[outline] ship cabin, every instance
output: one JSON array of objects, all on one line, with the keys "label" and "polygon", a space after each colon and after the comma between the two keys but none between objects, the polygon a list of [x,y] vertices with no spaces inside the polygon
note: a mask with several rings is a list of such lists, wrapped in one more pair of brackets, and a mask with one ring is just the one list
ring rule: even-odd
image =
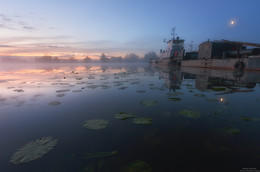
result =
[{"label": "ship cabin", "polygon": [[194,60],[198,59],[198,51],[189,51],[191,52],[186,52],[185,56],[183,56],[183,60]]},{"label": "ship cabin", "polygon": [[183,58],[185,50],[184,49],[184,40],[179,38],[178,36],[176,39],[174,37],[173,39],[168,41],[167,43],[167,47],[166,49],[162,51],[161,49],[160,53],[160,57],[161,59],[168,58],[170,59],[170,62],[175,63],[179,62]]},{"label": "ship cabin", "polygon": [[238,47],[237,44],[226,43],[221,41],[207,41],[200,44],[199,47],[198,59],[218,59],[223,58],[223,53],[224,55],[226,51],[230,51],[233,50],[237,51]]},{"label": "ship cabin", "polygon": [[258,48],[247,49],[245,45],[238,43],[234,42],[216,41],[208,41],[201,43],[199,46],[198,59],[214,59],[233,58],[248,58],[249,56],[256,55],[260,55],[260,49]]}]

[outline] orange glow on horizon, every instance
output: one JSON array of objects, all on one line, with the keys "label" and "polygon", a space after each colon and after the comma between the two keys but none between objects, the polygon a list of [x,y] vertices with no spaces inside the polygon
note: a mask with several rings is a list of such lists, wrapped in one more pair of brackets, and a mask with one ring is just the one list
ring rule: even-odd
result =
[{"label": "orange glow on horizon", "polygon": [[5,56],[18,57],[22,57],[26,59],[33,57],[37,58],[45,56],[59,57],[57,58],[62,59],[69,59],[70,57],[74,57],[74,59],[81,60],[82,60],[86,57],[88,57],[94,60],[98,60],[100,57],[95,56],[91,55],[75,53],[67,53],[70,55],[64,55],[64,53],[0,53],[0,56]]}]

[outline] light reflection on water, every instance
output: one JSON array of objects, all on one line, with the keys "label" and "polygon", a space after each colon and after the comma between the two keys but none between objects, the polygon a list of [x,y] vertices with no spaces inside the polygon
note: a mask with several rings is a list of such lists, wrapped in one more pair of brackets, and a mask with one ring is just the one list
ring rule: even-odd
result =
[{"label": "light reflection on water", "polygon": [[[259,91],[260,73],[255,73],[185,68],[181,69],[157,68],[147,65],[100,65],[85,66],[79,65],[39,65],[35,66],[19,66],[19,68],[3,66],[0,71],[0,141],[0,167],[6,171],[29,171],[33,169],[37,171],[87,171],[93,169],[97,171],[123,171],[130,162],[141,160],[145,162],[155,171],[172,171],[181,168],[202,171],[221,171],[232,168],[238,170],[248,167],[257,168],[260,153],[259,144],[259,135],[260,119],[259,114],[260,96]],[[20,165],[14,165],[9,162],[11,156],[23,145],[29,142],[45,136],[51,136],[59,140],[56,147],[38,160]],[[139,125],[133,124],[132,119],[121,120],[115,119],[113,115],[120,112],[132,113],[140,117],[145,116],[153,119],[151,125]],[[97,131],[90,130],[81,126],[84,121],[97,118],[106,120],[110,123],[107,128]],[[117,151],[118,155],[109,156],[90,159],[85,158],[88,153],[106,152]],[[139,102],[151,100],[158,102],[155,106],[145,107]]]}]

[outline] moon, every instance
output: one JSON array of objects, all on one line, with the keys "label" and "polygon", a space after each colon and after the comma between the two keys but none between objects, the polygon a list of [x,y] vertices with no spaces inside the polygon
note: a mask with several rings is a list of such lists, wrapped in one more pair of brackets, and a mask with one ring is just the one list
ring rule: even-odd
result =
[{"label": "moon", "polygon": [[233,19],[229,21],[229,26],[232,26],[236,25],[237,21],[238,20]]}]

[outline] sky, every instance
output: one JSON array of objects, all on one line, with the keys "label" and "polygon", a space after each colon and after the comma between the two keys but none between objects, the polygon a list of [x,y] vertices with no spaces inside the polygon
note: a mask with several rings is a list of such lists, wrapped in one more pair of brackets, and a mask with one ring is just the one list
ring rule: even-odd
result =
[{"label": "sky", "polygon": [[[132,53],[142,56],[147,52],[154,51],[159,55],[159,50],[165,48],[164,39],[171,39],[171,28],[176,27],[175,34],[185,40],[185,46],[188,50],[193,40],[193,50],[197,49],[199,44],[209,39],[214,40],[228,39],[226,40],[260,43],[260,0],[220,0],[216,1],[212,0],[72,0],[46,0],[42,1],[38,0],[0,0],[0,57],[13,56],[28,58],[38,57],[46,55],[55,56],[62,58],[74,57],[79,59],[88,56],[92,58],[98,58],[103,52],[107,56],[123,56]],[[230,21],[234,21],[233,25]]]}]

